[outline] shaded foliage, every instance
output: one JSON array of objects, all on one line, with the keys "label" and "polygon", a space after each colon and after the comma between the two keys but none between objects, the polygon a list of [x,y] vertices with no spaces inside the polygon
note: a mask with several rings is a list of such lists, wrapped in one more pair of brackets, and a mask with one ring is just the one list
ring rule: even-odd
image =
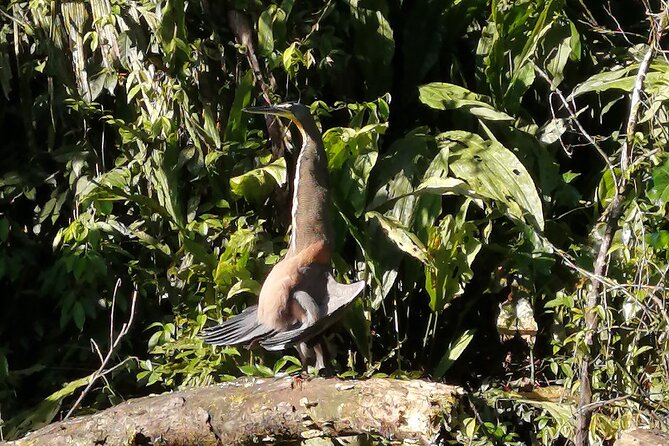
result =
[{"label": "shaded foliage", "polygon": [[[266,122],[241,112],[269,90],[272,101],[297,100],[308,104],[323,129],[331,183],[336,241],[334,268],[340,280],[366,279],[367,291],[332,337],[335,369],[344,376],[428,376],[461,384],[472,390],[470,405],[452,425],[453,439],[468,444],[520,443],[545,444],[573,435],[575,369],[585,349],[583,311],[588,276],[602,228],[596,222],[614,194],[631,93],[649,32],[643,13],[608,12],[599,2],[535,1],[392,1],[298,2],[148,0],[142,3],[112,0],[51,2],[16,0],[0,10],[0,111],[4,135],[0,176],[0,411],[5,436],[14,437],[63,415],[101,362],[93,345],[106,349],[120,328],[109,322],[127,320],[132,290],[140,293],[134,323],[114,357],[118,366],[84,400],[84,408],[103,408],[135,394],[229,380],[241,374],[267,376],[300,368],[296,357],[204,346],[196,335],[205,325],[237,313],[256,299],[261,281],[286,250],[290,183],[299,135],[294,135],[285,158],[266,136]],[[593,386],[598,399],[620,399],[596,412],[590,431],[594,439],[605,440],[632,423],[666,419],[669,371],[665,301],[669,238],[666,215],[669,192],[666,93],[669,65],[659,57],[652,63],[644,85],[644,100],[634,146],[633,183],[613,246],[599,312],[603,325],[597,334]],[[244,46],[228,12],[236,11],[252,24],[255,46]]]}]

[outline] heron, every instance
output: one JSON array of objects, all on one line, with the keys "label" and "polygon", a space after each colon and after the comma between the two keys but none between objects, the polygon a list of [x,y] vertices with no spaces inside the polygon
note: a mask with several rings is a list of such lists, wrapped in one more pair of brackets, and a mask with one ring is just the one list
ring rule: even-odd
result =
[{"label": "heron", "polygon": [[332,224],[330,217],[330,201],[328,185],[327,157],[320,132],[308,108],[300,103],[283,103],[274,105],[248,108],[243,110],[249,113],[271,115],[287,118],[295,124],[302,137],[302,146],[296,161],[291,210],[291,230],[289,246],[285,257],[272,268],[262,285],[257,305],[251,306],[221,324],[204,330],[201,336],[207,344],[252,347],[258,344],[269,351],[284,350],[294,346],[297,350],[304,367],[313,364],[317,370],[325,369],[325,354],[318,336],[340,319],[344,311],[364,289],[364,280],[349,284],[338,283],[332,274],[330,266],[334,240]]}]

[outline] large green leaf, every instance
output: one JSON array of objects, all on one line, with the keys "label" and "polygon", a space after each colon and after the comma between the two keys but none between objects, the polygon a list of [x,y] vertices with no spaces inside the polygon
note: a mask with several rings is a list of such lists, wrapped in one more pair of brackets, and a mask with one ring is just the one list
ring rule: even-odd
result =
[{"label": "large green leaf", "polygon": [[6,422],[6,427],[9,428],[6,434],[8,438],[14,438],[24,434],[29,431],[35,430],[52,422],[59,410],[64,399],[72,395],[79,389],[87,385],[94,375],[94,374],[69,382],[63,385],[61,389],[53,393],[47,397],[41,402],[29,410],[14,417]]},{"label": "large green leaf", "polygon": [[[636,74],[639,68],[639,64],[633,64],[628,66],[610,71],[598,73],[592,76],[577,86],[572,92],[568,99],[570,100],[586,93],[593,92],[600,93],[612,89],[621,90],[629,92],[633,90],[636,80]],[[658,62],[652,64],[644,80],[644,91],[651,94],[657,94],[666,89],[666,86],[669,81],[669,64],[662,62]]]},{"label": "large green leaf", "polygon": [[476,193],[496,200],[510,216],[530,223],[538,229],[543,231],[544,223],[542,204],[533,181],[526,169],[513,153],[496,141],[487,141],[475,134],[462,131],[451,131],[440,134],[437,139],[440,146],[449,148],[451,155],[449,167],[455,175],[468,183]]},{"label": "large green leaf", "polygon": [[233,103],[230,110],[225,135],[225,139],[235,141],[244,141],[248,121],[247,117],[243,115],[242,109],[250,104],[251,100],[251,94],[254,83],[254,78],[252,70],[248,70],[241,78],[236,89]]},{"label": "large green leaf", "polygon": [[395,201],[389,215],[401,222],[407,227],[411,226],[415,212],[415,208],[418,199],[413,194],[415,188],[424,178],[424,174],[438,150],[433,137],[429,135],[426,128],[421,127],[413,130],[403,137],[393,143],[385,156],[379,162],[375,172],[374,179],[377,190],[368,207],[370,209],[378,209],[391,201]]},{"label": "large green leaf", "polygon": [[409,196],[417,196],[426,194],[441,195],[455,195],[478,199],[487,197],[478,194],[464,181],[460,179],[451,177],[428,177],[425,181],[421,182],[412,192],[397,196],[373,208],[370,205],[370,210],[377,210],[393,204],[397,201]]},{"label": "large green leaf", "polygon": [[432,108],[442,110],[449,110],[453,109],[462,110],[482,119],[492,121],[503,121],[512,122],[513,118],[507,114],[496,109],[490,104],[490,98],[479,94],[474,93],[467,89],[454,84],[439,82],[435,82],[419,87],[419,97],[422,102]]}]

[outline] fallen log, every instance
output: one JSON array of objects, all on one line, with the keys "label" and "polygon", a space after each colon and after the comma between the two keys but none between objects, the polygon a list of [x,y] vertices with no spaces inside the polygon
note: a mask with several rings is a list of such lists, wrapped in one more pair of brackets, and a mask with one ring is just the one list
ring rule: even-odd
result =
[{"label": "fallen log", "polygon": [[134,399],[97,413],[54,423],[29,434],[21,439],[0,444],[8,446],[102,445],[107,446],[158,445],[182,446],[201,445],[233,445],[263,441],[294,440],[313,437],[337,437],[346,435],[375,434],[391,439],[407,440],[422,444],[431,444],[441,429],[440,421],[448,417],[460,391],[458,387],[418,380],[370,379],[361,381],[317,378],[303,379],[286,377],[273,379],[244,379],[209,387],[190,389]]}]

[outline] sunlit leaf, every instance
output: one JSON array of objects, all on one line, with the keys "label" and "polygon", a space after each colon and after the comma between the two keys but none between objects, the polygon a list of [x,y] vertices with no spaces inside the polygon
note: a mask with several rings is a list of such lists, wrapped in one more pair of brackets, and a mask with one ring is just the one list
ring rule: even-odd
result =
[{"label": "sunlit leaf", "polygon": [[467,182],[477,194],[493,198],[503,204],[510,216],[526,221],[543,231],[544,223],[542,204],[533,181],[526,169],[513,153],[496,141],[485,141],[478,135],[462,131],[451,131],[439,135],[438,140],[441,147],[448,146],[451,153],[450,168],[456,176]]},{"label": "sunlit leaf", "polygon": [[242,109],[251,103],[251,93],[254,83],[254,78],[252,70],[248,70],[240,80],[235,91],[234,101],[230,110],[225,133],[225,139],[241,141],[245,140],[248,117],[243,114]]},{"label": "sunlit leaf", "polygon": [[476,330],[472,329],[468,330],[465,330],[455,341],[450,344],[432,374],[434,379],[440,379],[453,364],[462,354],[470,343],[474,337]]},{"label": "sunlit leaf", "polygon": [[534,313],[531,304],[527,298],[514,298],[499,305],[499,312],[496,323],[497,330],[503,342],[512,338],[517,334],[531,347],[534,346],[538,330],[537,324],[534,318]]},{"label": "sunlit leaf", "polygon": [[274,38],[272,28],[273,16],[277,8],[277,5],[271,5],[261,13],[258,20],[258,44],[260,52],[265,55],[269,55],[274,49]]},{"label": "sunlit leaf", "polygon": [[361,215],[367,200],[367,192],[369,176],[376,163],[378,155],[378,141],[379,135],[383,134],[388,125],[382,124],[370,124],[359,129],[345,128],[336,128],[328,130],[323,137],[324,143],[328,157],[328,164],[331,171],[331,178],[332,188],[340,201],[348,203],[353,211],[356,217]]},{"label": "sunlit leaf", "polygon": [[250,201],[258,203],[263,201],[271,192],[276,187],[285,184],[286,180],[286,164],[284,158],[280,158],[268,165],[254,169],[236,177],[230,178],[230,187],[232,192],[237,195],[245,198]]},{"label": "sunlit leaf", "polygon": [[[632,64],[623,68],[619,68],[612,71],[606,71],[595,74],[588,79],[577,86],[572,92],[568,99],[570,100],[586,93],[593,92],[600,93],[612,89],[630,92],[634,87],[636,80],[636,75],[639,68],[639,64]],[[648,72],[644,80],[644,89],[647,93],[656,94],[665,89],[669,79],[669,64],[662,62],[657,62],[650,65],[651,71]]]},{"label": "sunlit leaf", "polygon": [[419,95],[421,102],[432,108],[443,110],[450,110],[454,109],[466,111],[479,118],[491,121],[513,121],[512,117],[503,112],[496,110],[493,106],[489,104],[490,98],[470,91],[457,85],[446,83],[435,82],[419,87]]},{"label": "sunlit leaf", "polygon": [[444,310],[451,302],[455,298],[462,294],[466,285],[473,277],[471,266],[482,246],[476,226],[471,222],[465,220],[469,202],[467,200],[456,216],[447,215],[440,221],[439,225],[428,230],[428,242],[427,247],[432,263],[425,268],[425,288],[430,298],[430,307],[432,311],[438,312]]}]

